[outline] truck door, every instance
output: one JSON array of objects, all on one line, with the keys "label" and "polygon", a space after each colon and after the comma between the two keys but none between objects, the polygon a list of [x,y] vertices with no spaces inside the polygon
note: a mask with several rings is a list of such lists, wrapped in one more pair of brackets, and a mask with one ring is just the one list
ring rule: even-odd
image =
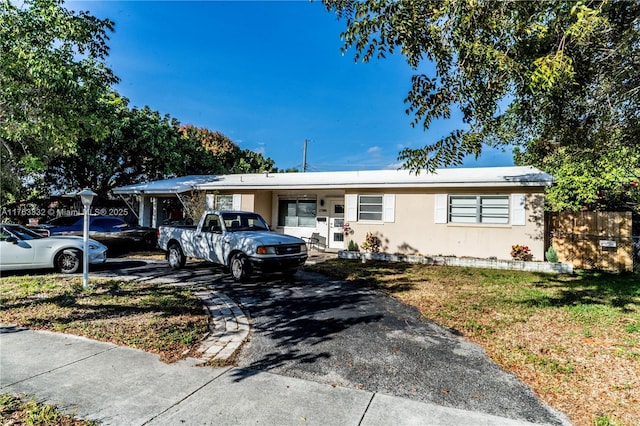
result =
[{"label": "truck door", "polygon": [[223,252],[224,246],[222,235],[222,229],[219,215],[211,213],[204,218],[200,234],[196,237],[196,249],[197,257],[219,264],[224,264],[225,260]]}]

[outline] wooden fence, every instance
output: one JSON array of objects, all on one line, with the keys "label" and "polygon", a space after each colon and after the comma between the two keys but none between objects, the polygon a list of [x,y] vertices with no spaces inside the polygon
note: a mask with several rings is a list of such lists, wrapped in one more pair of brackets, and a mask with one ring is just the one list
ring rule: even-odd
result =
[{"label": "wooden fence", "polygon": [[611,271],[634,271],[634,241],[632,235],[632,212],[559,212],[547,215],[547,230],[549,231],[547,245],[552,245],[556,251],[560,261],[571,263],[577,269],[597,269]]}]

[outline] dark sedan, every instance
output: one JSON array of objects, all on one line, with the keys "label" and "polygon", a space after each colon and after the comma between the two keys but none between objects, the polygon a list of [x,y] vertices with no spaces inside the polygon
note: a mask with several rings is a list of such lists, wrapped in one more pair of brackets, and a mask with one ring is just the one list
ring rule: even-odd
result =
[{"label": "dark sedan", "polygon": [[[130,225],[121,218],[113,216],[104,216],[90,215],[89,237],[104,244],[110,248],[118,248],[122,249],[131,248],[137,248],[152,249],[157,247],[157,234],[154,228],[135,226]],[[83,236],[83,215],[73,216],[59,217],[51,220],[39,226],[41,229],[45,229],[52,235],[72,235]]]}]

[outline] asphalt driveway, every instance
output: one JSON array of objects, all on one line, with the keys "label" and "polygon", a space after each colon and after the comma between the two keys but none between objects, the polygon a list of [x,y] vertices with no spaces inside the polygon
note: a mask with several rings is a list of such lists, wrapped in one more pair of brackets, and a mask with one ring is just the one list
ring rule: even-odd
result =
[{"label": "asphalt driveway", "polygon": [[[355,388],[458,408],[538,423],[561,424],[563,418],[537,399],[530,389],[490,360],[481,348],[467,341],[457,333],[420,316],[419,312],[378,291],[347,282],[331,280],[321,275],[301,271],[290,281],[275,276],[268,280],[258,279],[242,284],[235,283],[218,268],[205,264],[189,264],[181,271],[172,271],[162,262],[149,262],[116,258],[92,272],[92,276],[126,276],[137,279],[160,279],[185,284],[197,283],[224,293],[238,303],[251,319],[252,331],[238,358],[238,366],[253,371],[264,371],[341,387]],[[233,379],[238,381],[247,380],[244,374]]]}]

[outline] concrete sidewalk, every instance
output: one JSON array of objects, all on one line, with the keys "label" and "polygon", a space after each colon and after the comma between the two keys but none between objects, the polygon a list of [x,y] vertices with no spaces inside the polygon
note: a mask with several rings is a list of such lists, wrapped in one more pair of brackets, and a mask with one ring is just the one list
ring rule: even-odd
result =
[{"label": "concrete sidewalk", "polygon": [[450,425],[524,425],[529,423],[478,413],[449,408],[355,389],[336,387],[279,375],[245,369],[200,367],[194,359],[166,365],[155,355],[141,351],[69,335],[20,329],[0,325],[0,393],[19,392],[34,396],[39,401],[53,404],[66,411],[76,413],[77,417],[111,425],[256,425]]}]

